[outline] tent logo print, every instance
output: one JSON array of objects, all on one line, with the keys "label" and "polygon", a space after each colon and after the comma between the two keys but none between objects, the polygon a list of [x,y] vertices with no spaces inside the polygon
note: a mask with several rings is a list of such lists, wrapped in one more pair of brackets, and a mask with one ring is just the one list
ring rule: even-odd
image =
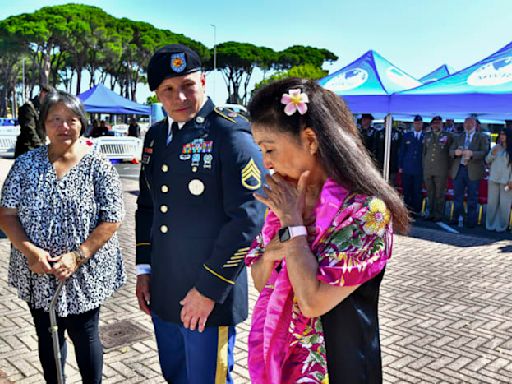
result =
[{"label": "tent logo print", "polygon": [[357,67],[343,72],[338,76],[331,79],[325,83],[325,88],[332,91],[345,91],[354,89],[360,86],[365,83],[368,79],[368,72],[361,68]]},{"label": "tent logo print", "polygon": [[407,89],[416,87],[422,84],[421,83],[412,78],[405,73],[399,69],[395,67],[391,67],[386,70],[386,73],[390,80],[396,84],[401,86]]},{"label": "tent logo print", "polygon": [[512,81],[512,56],[502,58],[486,64],[477,69],[471,73],[467,80],[467,84],[474,86],[495,86],[505,84]]}]

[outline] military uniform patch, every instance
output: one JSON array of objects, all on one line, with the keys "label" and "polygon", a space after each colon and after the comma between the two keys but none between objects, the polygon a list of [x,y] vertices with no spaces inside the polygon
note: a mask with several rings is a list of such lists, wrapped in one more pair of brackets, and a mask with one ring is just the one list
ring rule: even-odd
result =
[{"label": "military uniform patch", "polygon": [[179,73],[184,71],[187,65],[186,58],[184,53],[176,53],[171,55],[171,61],[170,65],[172,70]]},{"label": "military uniform patch", "polygon": [[259,169],[252,158],[242,170],[241,175],[241,180],[242,184],[246,189],[251,190],[256,190],[260,188],[261,184],[261,173]]}]

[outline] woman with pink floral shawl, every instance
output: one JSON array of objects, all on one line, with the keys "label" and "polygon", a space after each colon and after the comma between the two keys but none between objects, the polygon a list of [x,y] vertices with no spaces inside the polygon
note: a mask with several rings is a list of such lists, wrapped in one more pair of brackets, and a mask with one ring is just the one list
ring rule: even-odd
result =
[{"label": "woman with pink floral shawl", "polygon": [[350,112],[340,98],[311,81],[291,78],[272,83],[259,91],[249,105],[254,139],[262,150],[265,166],[275,172],[266,179],[265,196],[255,196],[270,208],[264,226],[245,259],[260,295],[253,311],[250,335],[248,363],[252,384],[313,383],[382,383],[379,333],[377,312],[379,289],[386,264],[391,255],[393,239],[393,227],[405,232],[408,224],[407,212],[398,196],[381,177],[364,149]]}]

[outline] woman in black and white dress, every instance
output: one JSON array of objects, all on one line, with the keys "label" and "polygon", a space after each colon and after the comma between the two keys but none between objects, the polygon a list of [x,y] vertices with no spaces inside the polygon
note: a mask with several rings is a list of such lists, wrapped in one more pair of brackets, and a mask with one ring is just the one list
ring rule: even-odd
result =
[{"label": "woman in black and white dress", "polygon": [[48,95],[42,108],[40,121],[50,140],[50,145],[40,147],[21,156],[14,163],[3,186],[0,202],[0,226],[12,243],[8,274],[8,283],[17,289],[19,297],[28,303],[37,333],[39,346],[39,358],[43,368],[45,380],[51,383],[56,382],[56,370],[52,349],[48,312],[51,299],[60,280],[65,283],[57,305],[60,344],[62,353],[62,365],[65,366],[66,348],[64,332],[68,333],[75,347],[77,363],[84,383],[100,383],[102,375],[103,353],[98,330],[100,305],[127,281],[118,240],[115,234],[124,216],[121,184],[117,172],[101,154],[80,143],[80,132],[86,125],[85,111],[77,98],[61,91]]}]

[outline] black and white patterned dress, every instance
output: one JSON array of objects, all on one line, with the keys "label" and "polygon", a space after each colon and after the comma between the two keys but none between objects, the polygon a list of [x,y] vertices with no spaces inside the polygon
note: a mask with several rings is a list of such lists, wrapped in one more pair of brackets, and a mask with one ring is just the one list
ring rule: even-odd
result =
[{"label": "black and white patterned dress", "polygon": [[[106,158],[96,151],[89,152],[59,180],[53,167],[48,158],[48,146],[42,146],[17,158],[8,175],[3,186],[0,206],[17,209],[17,214],[22,226],[31,242],[55,256],[71,251],[84,242],[96,227],[102,222],[121,222],[124,216],[124,209],[121,183],[117,172]],[[58,316],[64,317],[70,314],[82,313],[97,307],[116,291],[126,280],[126,276],[121,251],[116,234],[66,281],[57,308]],[[8,272],[8,283],[17,289],[19,297],[29,303],[32,308],[42,308],[47,311],[58,282],[53,275],[36,275],[29,270],[26,257],[12,246]]]}]

